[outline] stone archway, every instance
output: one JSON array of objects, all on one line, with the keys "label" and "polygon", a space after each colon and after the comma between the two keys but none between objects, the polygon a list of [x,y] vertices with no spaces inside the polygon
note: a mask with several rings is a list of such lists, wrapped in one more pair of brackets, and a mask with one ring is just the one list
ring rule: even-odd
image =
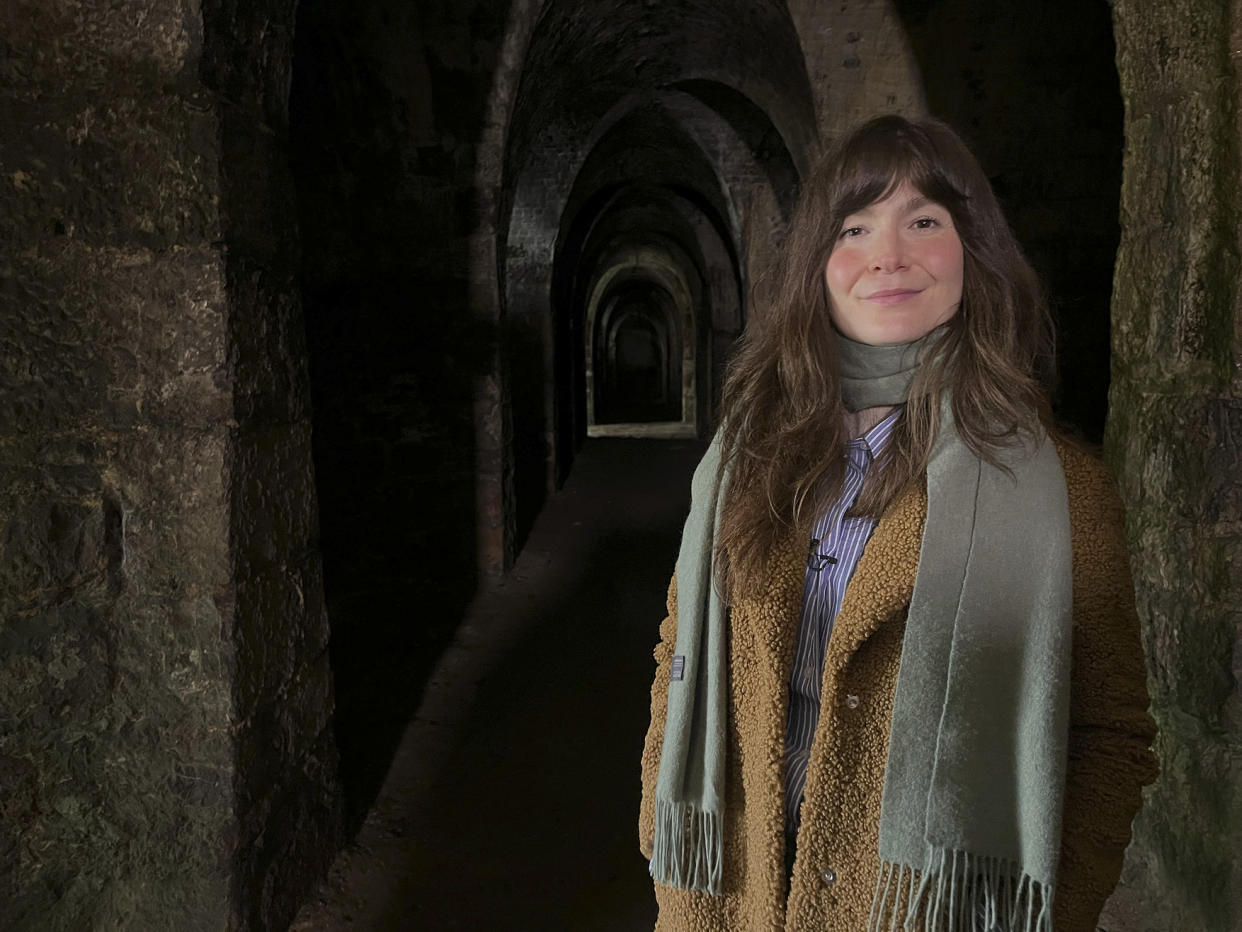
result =
[{"label": "stone archway", "polygon": [[[548,492],[566,474],[580,426],[573,413],[581,402],[559,393],[557,386],[573,383],[573,355],[562,351],[574,338],[569,307],[560,308],[553,266],[577,215],[569,202],[591,155],[602,145],[612,145],[618,167],[636,181],[639,162],[654,151],[652,128],[662,123],[677,130],[661,148],[670,153],[679,137],[687,159],[665,161],[662,177],[712,204],[712,212],[729,224],[729,248],[770,248],[768,237],[741,236],[741,223],[780,233],[780,205],[789,192],[760,201],[752,193],[770,186],[765,166],[775,159],[789,164],[791,140],[800,149],[792,164],[805,163],[804,147],[815,134],[811,97],[795,31],[782,1],[766,0],[734,16],[718,4],[703,4],[698,16],[713,26],[697,31],[692,41],[670,44],[660,27],[661,14],[632,4],[609,7],[602,20],[633,38],[619,49],[595,28],[603,11],[578,4],[546,3],[525,48],[525,65],[510,112],[498,223],[502,247],[498,256],[505,334],[510,346],[508,380],[513,430],[513,512],[519,541]],[[721,110],[674,86],[687,80],[730,88],[741,97],[769,105],[765,119],[780,130],[766,135],[730,123],[766,113],[761,106],[748,109],[726,94],[712,100]],[[628,149],[616,145],[615,125],[627,121],[648,126]],[[766,38],[749,46],[750,55],[728,37],[745,21],[750,38]],[[740,137],[739,144],[717,144],[728,132]],[[576,82],[591,90],[581,95],[565,90]],[[680,94],[680,104],[662,99]]]},{"label": "stone archway", "polygon": [[678,420],[682,416],[681,339],[676,326],[677,315],[671,295],[660,286],[650,283],[634,283],[608,293],[602,302],[603,310],[594,329],[591,350],[593,399],[588,403],[596,424],[660,423]]},{"label": "stone archway", "polygon": [[[698,421],[697,371],[702,290],[696,270],[681,250],[648,246],[617,251],[606,259],[588,290],[585,311],[586,406],[588,435],[696,436]],[[636,350],[645,331],[655,339],[652,349],[661,361],[660,402],[632,403],[617,380],[617,327],[628,315]]]}]

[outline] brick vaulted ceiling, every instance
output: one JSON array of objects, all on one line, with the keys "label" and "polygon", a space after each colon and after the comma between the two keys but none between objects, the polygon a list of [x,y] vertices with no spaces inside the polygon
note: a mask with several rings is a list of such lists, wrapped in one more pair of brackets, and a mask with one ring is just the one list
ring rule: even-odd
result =
[{"label": "brick vaulted ceiling", "polygon": [[796,30],[783,0],[680,0],[673,2],[614,0],[580,3],[551,0],[544,8],[527,49],[525,64],[509,126],[506,182],[513,181],[543,140],[572,145],[590,134],[600,119],[627,97],[690,80],[713,81],[740,92],[763,111],[793,152],[802,155],[814,136],[815,119],[812,95]]}]

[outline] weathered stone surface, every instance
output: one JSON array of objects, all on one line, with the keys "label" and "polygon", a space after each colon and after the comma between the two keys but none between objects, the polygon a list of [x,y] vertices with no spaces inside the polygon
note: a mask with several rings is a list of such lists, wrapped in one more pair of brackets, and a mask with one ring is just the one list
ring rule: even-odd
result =
[{"label": "weathered stone surface", "polygon": [[[237,662],[234,698],[243,715],[237,733],[239,811],[243,813],[241,856],[249,843],[292,844],[255,815],[273,811],[279,819],[283,804],[330,810],[335,782],[334,759],[325,758],[308,771],[307,767],[330,724],[333,710],[331,671],[328,664],[328,627],[317,555],[309,550],[291,551],[290,539],[308,544],[315,533],[309,433],[305,429],[272,428],[241,434],[236,461],[250,464],[243,472],[250,478],[235,490],[234,504],[239,618],[253,620],[234,629]],[[333,836],[326,826],[300,826],[293,822],[290,830],[318,834],[330,850]],[[311,847],[299,853],[317,863],[328,852]],[[246,880],[259,892],[268,881],[256,877]],[[299,897],[295,890],[283,890],[280,897]],[[289,873],[293,866],[282,861],[278,869]]]},{"label": "weathered stone surface", "polygon": [[[333,785],[337,778],[337,746],[331,727],[325,727],[315,745],[300,755],[297,769],[285,772],[266,796],[262,805],[243,813],[240,835],[244,842],[238,853],[239,888],[235,891],[242,910],[239,926],[246,929],[284,929],[306,895],[306,865],[320,862],[326,852],[334,852],[339,845],[339,811],[333,799],[306,789]],[[307,710],[331,698],[322,691],[291,694],[287,701],[304,703]],[[330,676],[325,665],[323,682]]]},{"label": "weathered stone surface", "polygon": [[[216,121],[206,112],[207,100],[167,94],[152,88],[134,88],[135,96],[44,97],[14,102],[5,117],[31,126],[29,132],[5,140],[6,184],[13,213],[11,220],[26,238],[70,236],[85,244],[103,247],[165,249],[174,244],[211,242],[218,239],[213,199],[217,166]],[[152,106],[154,94],[159,94],[159,105]]]},{"label": "weathered stone surface", "polygon": [[908,32],[898,12],[907,5],[893,0],[860,0],[827,8],[816,0],[792,0],[786,5],[797,31],[805,66],[815,97],[815,112],[820,143],[838,137],[843,131],[875,113],[889,111],[913,115],[925,111],[926,103],[916,61],[911,49]]},{"label": "weathered stone surface", "polygon": [[[204,426],[228,416],[230,402],[226,384],[218,376],[224,362],[223,295],[218,256],[209,248],[189,249],[178,247],[159,254],[140,248],[125,250],[92,247],[70,238],[39,243],[1,271],[7,312],[0,320],[0,341],[7,348],[0,365],[0,389],[12,394],[12,404],[0,411],[0,431],[16,435],[36,429],[59,430],[71,428],[87,418],[102,427],[121,427],[165,421]],[[175,327],[167,316],[175,308],[186,309]]]},{"label": "weathered stone surface", "polygon": [[1113,305],[1114,375],[1107,442],[1126,505],[1138,608],[1142,619],[1162,772],[1137,820],[1122,883],[1102,919],[1103,928],[1139,931],[1232,929],[1242,925],[1242,866],[1236,858],[1242,815],[1242,488],[1242,344],[1238,334],[1239,145],[1236,118],[1240,92],[1231,62],[1230,17],[1237,18],[1237,5],[1184,0],[1156,6],[1127,0],[1114,4],[1119,70],[1127,103],[1125,178],[1122,194],[1122,244],[1118,255]]},{"label": "weathered stone surface", "polygon": [[106,6],[75,2],[49,4],[33,0],[15,0],[5,7],[5,42],[17,53],[6,59],[7,74],[15,90],[43,95],[52,89],[64,88],[79,92],[114,87],[114,83],[151,83],[176,79],[186,68],[194,68],[200,27],[184,5],[172,5],[156,0],[127,0]]},{"label": "weathered stone surface", "polygon": [[[1137,114],[1144,112],[1152,105],[1204,90],[1216,79],[1229,76],[1232,70],[1228,54],[1228,43],[1235,14],[1234,3],[1214,0],[1177,0],[1156,6],[1131,2],[1114,5],[1114,28],[1118,57],[1118,67],[1127,101]],[[1184,147],[1197,145],[1194,139],[1178,139],[1178,145]]]},{"label": "weathered stone surface", "polygon": [[[224,300],[218,257],[208,244],[171,245],[188,231],[170,222],[159,252],[136,201],[165,204],[176,201],[176,171],[151,180],[141,158],[133,164],[135,187],[125,185],[125,138],[120,129],[104,140],[118,184],[74,176],[72,166],[44,164],[53,189],[70,204],[76,183],[88,210],[50,224],[31,224],[29,217],[50,208],[34,185],[6,187],[3,237],[18,247],[3,265],[3,368],[0,372],[0,637],[4,642],[0,687],[5,760],[22,790],[3,812],[5,896],[0,897],[0,923],[16,929],[68,929],[126,924],[161,928],[177,915],[187,928],[224,928],[230,911],[227,851],[232,793],[230,646],[220,640],[229,623],[224,421],[231,409],[224,366]],[[181,190],[191,211],[213,212],[202,185]],[[71,60],[53,45],[43,55]],[[53,98],[51,122],[63,112]],[[159,99],[145,105],[160,117]]]},{"label": "weathered stone surface", "polygon": [[224,726],[230,715],[226,661],[218,638],[225,621],[212,597],[145,600],[128,590],[116,597],[108,545],[96,547],[95,540],[108,541],[108,510],[98,522],[87,512],[54,507],[28,509],[26,519],[7,522],[3,556],[39,554],[40,545],[49,558],[40,581],[55,583],[25,594],[20,604],[4,599],[1,637],[5,662],[0,678],[5,760],[19,763],[22,788],[2,813],[17,849],[6,853],[4,875],[12,891],[0,903],[6,928],[73,929],[88,923],[104,927],[131,922],[160,927],[172,916],[184,917],[187,928],[223,928],[228,914],[228,866],[222,839],[228,837],[232,794],[231,742]]},{"label": "weathered stone surface", "polygon": [[[479,494],[503,489],[503,480],[479,476],[481,471],[499,472],[505,442],[475,424],[476,386],[490,392],[497,435],[505,417],[496,328],[471,298],[497,290],[493,231],[474,228],[490,202],[474,193],[475,149],[509,3],[503,0],[437,6],[385,0],[349,7],[326,0],[304,0],[298,11],[291,109],[291,144],[303,249],[302,278],[314,413],[314,448],[339,711],[337,727],[351,818],[360,820],[389,765],[393,749],[422,691],[423,679],[448,640],[474,588],[478,563]],[[503,542],[504,512],[497,506],[489,522],[495,542]]]},{"label": "weathered stone surface", "polygon": [[235,801],[236,831],[232,852],[236,925],[249,928],[283,928],[307,891],[327,866],[340,832],[336,755],[328,727],[333,712],[333,681],[327,655],[327,614],[322,595],[317,499],[311,459],[310,403],[304,326],[297,277],[300,255],[294,187],[289,169],[288,95],[292,53],[294,3],[282,0],[259,4],[226,1],[204,5],[204,80],[220,97],[221,182],[220,207],[225,246],[225,286],[228,302],[227,355],[232,368],[232,428],[229,452],[230,564],[235,623],[230,633],[234,656],[231,686],[234,705]]},{"label": "weathered stone surface", "polygon": [[[245,0],[202,0],[201,5],[202,50],[201,70],[203,82],[218,98],[225,112],[222,117],[227,125],[229,108],[238,108],[248,116],[244,123],[256,123],[279,136],[283,135],[288,122],[288,98],[293,55],[293,29],[297,0],[264,0],[260,2]],[[281,188],[280,171],[267,176],[274,191]],[[239,204],[225,206],[226,217],[244,208]],[[223,167],[227,170],[241,168],[230,161]],[[236,128],[226,126],[223,135]],[[261,205],[250,204],[256,211]]]},{"label": "weathered stone surface", "polygon": [[1130,504],[1127,529],[1139,556],[1134,565],[1135,582],[1145,608],[1145,633],[1154,705],[1158,708],[1176,708],[1212,727],[1222,727],[1227,706],[1235,697],[1232,650],[1241,616],[1235,590],[1242,568],[1242,484],[1236,467],[1242,456],[1242,402],[1220,402],[1201,398],[1131,393],[1124,408],[1114,410],[1110,427],[1113,437],[1144,438],[1140,462],[1127,462],[1122,474],[1122,492]]},{"label": "weathered stone surface", "polygon": [[[290,33],[266,4],[247,4],[245,15],[131,0],[105,7],[83,2],[9,5],[0,56],[0,240],[7,246],[0,261],[0,641],[0,926],[20,930],[115,928],[210,930],[282,927],[337,842],[336,755],[328,728],[332,698],[310,453],[304,343],[294,278],[298,254],[284,136]],[[205,20],[237,29],[223,40],[210,32],[210,62],[230,61],[231,69],[205,70],[228,83],[229,106],[199,80]]]},{"label": "weathered stone surface", "polygon": [[1141,368],[1137,378],[1170,392],[1210,391],[1233,377],[1235,288],[1239,267],[1236,237],[1236,193],[1227,168],[1236,144],[1231,117],[1220,105],[1234,92],[1234,82],[1213,77],[1198,88],[1145,111],[1137,104],[1127,122],[1127,146],[1149,157],[1128,159],[1122,194],[1123,237],[1115,271],[1115,301],[1133,311],[1114,320],[1116,365],[1123,375],[1131,364]]}]

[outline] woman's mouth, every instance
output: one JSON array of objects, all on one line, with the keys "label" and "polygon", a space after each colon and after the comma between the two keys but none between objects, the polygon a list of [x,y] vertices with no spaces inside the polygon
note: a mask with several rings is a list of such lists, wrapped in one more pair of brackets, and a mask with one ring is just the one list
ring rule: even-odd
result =
[{"label": "woman's mouth", "polygon": [[887,305],[899,304],[921,293],[919,289],[887,289],[878,291],[866,296],[865,300],[880,304]]}]

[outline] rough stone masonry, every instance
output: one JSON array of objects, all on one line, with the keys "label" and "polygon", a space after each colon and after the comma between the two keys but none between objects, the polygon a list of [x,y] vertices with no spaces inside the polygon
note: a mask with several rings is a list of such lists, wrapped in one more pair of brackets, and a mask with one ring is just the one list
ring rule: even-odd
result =
[{"label": "rough stone masonry", "polygon": [[19,929],[156,928],[199,929],[262,928],[287,915],[337,843],[336,761],[330,726],[332,703],[310,452],[304,347],[295,279],[298,253],[284,143],[293,3],[9,3],[0,13],[0,295],[0,787],[0,926]]}]

